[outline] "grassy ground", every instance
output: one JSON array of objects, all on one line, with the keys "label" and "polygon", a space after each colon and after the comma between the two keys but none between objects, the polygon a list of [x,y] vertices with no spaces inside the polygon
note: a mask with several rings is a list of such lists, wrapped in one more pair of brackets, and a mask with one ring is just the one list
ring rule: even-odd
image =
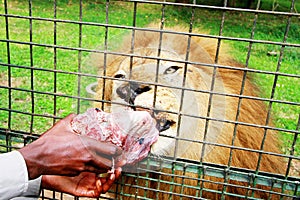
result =
[{"label": "grassy ground", "polygon": [[[92,97],[84,91],[85,86],[95,81],[95,78],[85,77],[79,77],[74,74],[67,74],[36,70],[32,71],[27,68],[10,68],[0,65],[0,86],[8,86],[8,74],[10,69],[12,86],[23,89],[25,91],[12,90],[11,97],[12,109],[27,113],[33,112],[37,114],[62,117],[71,112],[81,112],[90,105],[90,101],[81,100],[79,108],[77,100],[70,97],[78,95],[78,88],[80,89],[80,97]],[[80,47],[92,49],[103,47],[104,43],[105,28],[96,26],[82,25],[82,36],[79,35],[79,24],[61,23],[56,23],[56,35],[54,35],[54,23],[50,21],[35,20],[31,23],[29,19],[9,18],[9,39],[24,42],[32,42],[40,44],[53,45],[56,40],[56,45],[70,47]],[[54,69],[54,62],[57,70],[72,72],[78,71],[78,59],[82,59],[81,72],[96,74],[97,70],[88,61],[89,53],[60,49],[55,49],[51,47],[33,46],[26,44],[18,44],[10,43],[10,63],[14,65],[27,66],[43,69]],[[284,16],[279,16],[260,14],[257,19],[254,39],[271,41],[282,42],[288,18]],[[226,12],[222,35],[230,37],[249,38],[253,27],[254,13]],[[280,54],[274,56],[267,56],[268,52],[280,52],[280,46],[267,44],[253,44],[248,67],[269,71],[276,71]],[[295,130],[297,125],[297,119],[300,112],[299,106],[277,103],[273,103],[272,108],[274,115],[276,126],[280,128]],[[277,81],[274,99],[293,102],[300,102],[300,87],[299,78],[287,77],[280,76]],[[219,34],[219,28],[223,13],[220,11],[205,9],[195,11],[194,27],[203,27],[212,34]],[[112,24],[125,25],[133,25],[133,3],[116,4],[112,2],[109,8],[108,22]],[[0,127],[30,132],[31,115],[19,113],[12,113],[12,121],[8,123],[8,112],[0,109]],[[104,1],[84,1],[82,9],[82,21],[102,23],[106,22]],[[300,75],[300,48],[285,47],[282,61],[279,72]],[[138,4],[136,25],[142,27],[154,21],[161,19],[161,5],[148,5]],[[183,24],[188,26],[191,13],[191,9],[165,6],[165,25]],[[58,1],[56,18],[61,19],[79,21],[79,1]],[[31,16],[45,18],[54,18],[54,6],[52,1],[33,0]],[[253,74],[254,79],[261,89],[263,97],[270,98],[272,86],[274,81],[274,75],[258,74]],[[226,41],[233,47],[231,54],[237,60],[245,64],[250,43]],[[18,1],[14,0],[8,2],[8,13],[25,16],[29,15],[29,6],[27,1]],[[286,42],[300,44],[299,34],[300,30],[299,18],[291,17],[291,24]],[[35,115],[32,128],[34,133],[41,133],[53,124],[53,119]],[[110,27],[108,32],[109,42],[109,47],[113,49],[116,45],[114,42],[127,31]],[[0,41],[0,62],[8,64],[7,44]],[[0,87],[1,108],[8,108],[9,91]],[[6,27],[5,18],[0,15],[0,39],[6,39]],[[288,150],[294,135],[287,133],[282,133],[283,140],[286,142],[284,151]],[[277,11],[289,11],[290,2],[284,0],[276,7]],[[60,95],[66,95],[66,97],[43,94],[34,94],[34,102],[29,91],[33,89],[43,93],[54,92]],[[261,9],[268,10],[272,8],[272,1],[263,1]],[[4,3],[0,4],[0,14],[5,13]],[[295,154],[300,155],[298,143]],[[298,1],[295,7],[299,12],[300,6]],[[30,22],[32,27],[32,38],[30,38]],[[82,83],[78,86],[78,78]],[[81,36],[81,44],[78,43]]]}]

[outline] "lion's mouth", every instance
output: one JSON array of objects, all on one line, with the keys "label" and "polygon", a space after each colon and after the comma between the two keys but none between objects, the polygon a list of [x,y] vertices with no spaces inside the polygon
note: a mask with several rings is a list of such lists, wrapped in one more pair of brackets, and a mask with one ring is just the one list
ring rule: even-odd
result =
[{"label": "lion's mouth", "polygon": [[117,95],[127,103],[129,104],[129,107],[135,111],[137,110],[141,110],[148,111],[156,122],[156,127],[160,133],[161,132],[168,130],[171,126],[175,124],[176,122],[167,118],[167,114],[165,112],[159,111],[154,108],[151,108],[144,105],[136,105],[135,102],[137,96],[141,94],[149,91],[152,90],[152,87],[148,85],[136,83],[137,82],[132,82],[124,84],[123,84],[119,86],[116,90]]}]

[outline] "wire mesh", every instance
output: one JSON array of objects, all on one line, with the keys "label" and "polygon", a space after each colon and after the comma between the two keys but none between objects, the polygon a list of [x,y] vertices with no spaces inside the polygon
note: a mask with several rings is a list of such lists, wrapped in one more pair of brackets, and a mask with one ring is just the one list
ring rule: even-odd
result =
[{"label": "wire mesh", "polygon": [[[242,2],[228,1],[214,1],[210,3],[199,1],[149,1],[145,0],[119,1],[61,1],[43,2],[31,0],[24,2],[4,0],[0,9],[0,92],[1,96],[0,119],[0,152],[5,153],[22,147],[35,140],[54,123],[71,112],[80,113],[96,104],[105,109],[121,103],[105,97],[111,81],[121,81],[128,84],[134,83],[153,86],[152,109],[175,117],[177,123],[175,136],[161,132],[161,137],[173,139],[175,143],[173,154],[165,156],[150,155],[148,159],[137,165],[143,173],[124,173],[110,192],[104,199],[121,199],[125,198],[146,199],[196,199],[207,198],[228,199],[237,198],[256,199],[260,193],[266,194],[261,198],[278,199],[299,198],[299,135],[300,119],[299,82],[300,78],[299,69],[300,42],[298,32],[300,15],[297,11],[298,5],[295,0],[285,2],[288,7],[275,10],[284,3],[273,2],[273,8],[262,9],[265,2],[251,0],[252,8],[244,8],[231,4]],[[190,59],[193,52],[193,41],[199,39],[215,40],[217,46],[212,62]],[[253,103],[259,102],[266,107],[266,115],[264,123],[241,120],[245,99]],[[220,70],[241,74],[241,87],[237,93],[222,89],[217,91]],[[263,136],[259,148],[237,145],[240,126],[247,130],[259,129],[263,130]],[[199,66],[204,70],[211,70],[210,79],[206,89],[190,87],[188,82],[191,66]],[[160,81],[159,76],[160,69],[166,62],[182,66],[182,79],[178,83],[170,84]],[[173,54],[166,50],[164,42],[166,35],[186,38],[186,44],[182,59],[176,56],[164,57],[165,53]],[[214,115],[213,105],[216,97],[235,100],[236,105],[233,119]],[[192,97],[199,94],[208,95],[205,114],[186,113],[184,103],[187,97]],[[152,54],[144,54],[135,46],[139,32],[156,34],[157,43]],[[163,89],[178,91],[178,110],[159,108],[159,91]],[[187,119],[203,123],[203,139],[187,138],[181,135],[182,125]],[[135,66],[138,59],[154,62],[156,76],[152,80],[136,78]],[[232,126],[232,131],[229,144],[209,139],[210,125]],[[284,161],[285,171],[281,174],[262,170],[265,156],[281,157]],[[111,74],[111,58],[124,60],[129,59],[128,77],[123,80]],[[284,144],[280,152],[266,151],[265,143],[271,130],[277,133]],[[207,161],[206,153],[211,148],[230,151],[227,162],[215,162]],[[253,158],[255,165],[250,168],[235,165],[233,156],[237,152],[248,152]],[[198,157],[193,159],[181,156],[180,146],[182,142],[189,145],[201,145]],[[223,43],[230,44],[236,51],[229,50],[229,54],[240,54],[235,57],[242,65],[232,62],[222,63],[222,53]],[[56,192],[42,191],[41,199],[71,199],[76,197]],[[261,89],[260,95],[249,95],[247,88],[249,75]],[[102,83],[100,98],[94,96],[96,91],[91,85],[98,81]],[[272,26],[267,23],[274,23],[274,33],[264,31],[264,26]],[[120,46],[125,35],[129,35],[128,46]],[[178,24],[187,27],[186,29],[168,29]],[[239,34],[240,30],[233,30],[237,26],[241,29],[246,29],[245,34]],[[207,33],[197,32],[203,25]],[[158,24],[157,28],[146,25],[154,22]],[[86,92],[88,86],[92,94]],[[149,109],[148,105],[143,105],[144,109]],[[280,97],[279,93],[287,95]]]}]

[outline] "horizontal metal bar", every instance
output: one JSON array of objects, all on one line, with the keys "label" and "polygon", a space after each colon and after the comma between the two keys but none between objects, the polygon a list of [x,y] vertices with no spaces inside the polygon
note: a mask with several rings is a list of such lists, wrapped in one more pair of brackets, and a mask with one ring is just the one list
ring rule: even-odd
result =
[{"label": "horizontal metal bar", "polygon": [[[299,133],[299,131],[281,128],[269,126],[267,125],[261,125],[243,122],[238,121],[228,120],[210,117],[201,116],[186,114],[167,110],[155,109],[155,110],[172,114],[179,114],[182,116],[197,118],[202,119],[215,121],[229,123],[239,125],[261,128],[278,131],[293,133]],[[125,105],[126,107],[127,104],[111,101],[102,100],[98,100],[91,98],[82,97],[57,93],[45,92],[27,89],[20,88],[16,88],[5,86],[0,86],[0,88],[9,89],[18,91],[31,92],[39,94],[43,94],[48,95],[57,96],[75,99],[79,99],[84,100],[98,102],[114,104]],[[16,110],[3,108],[0,108],[0,110],[12,111],[17,112],[21,112]],[[27,113],[30,115],[33,113]],[[27,112],[22,112],[23,113],[25,114]],[[50,116],[52,115],[47,115]]]},{"label": "horizontal metal bar", "polygon": [[[163,61],[167,61],[181,63],[195,65],[199,65],[213,68],[217,67],[218,68],[236,70],[248,72],[259,73],[270,75],[284,76],[289,77],[296,78],[300,78],[300,74],[291,74],[283,73],[278,71],[274,72],[262,70],[260,70],[248,68],[229,66],[217,64],[213,64],[197,62],[190,61],[178,60],[162,58],[154,56],[145,56],[137,55],[133,53],[123,53],[104,50],[89,49],[85,48],[72,47],[62,46],[56,45],[44,44],[29,42],[24,42],[13,40],[0,39],[0,42],[6,42],[18,44],[31,45],[35,46],[51,48],[69,50],[74,50],[87,52],[94,53],[101,53],[111,55],[124,56],[140,58],[158,60]],[[0,65],[7,66],[11,66],[11,64],[1,63],[0,64]],[[15,67],[21,67],[16,65],[15,65]],[[58,72],[54,70],[53,72]],[[36,69],[38,68],[34,68],[32,69]],[[300,43],[299,46],[300,48]]]},{"label": "horizontal metal bar", "polygon": [[[265,98],[260,97],[250,96],[235,94],[231,94],[211,91],[209,90],[200,90],[182,87],[168,85],[156,83],[154,82],[148,82],[132,80],[120,79],[112,77],[85,73],[79,72],[72,72],[60,70],[53,69],[41,68],[26,66],[2,63],[0,61],[0,65],[4,66],[18,68],[35,70],[40,71],[45,71],[65,74],[69,74],[88,77],[99,78],[114,80],[142,83],[147,84],[175,89],[205,93],[206,93],[225,96],[242,98],[255,100],[271,102],[285,104],[300,106],[300,102],[295,102]],[[300,73],[299,75],[295,74],[287,74],[283,73],[266,71],[258,70],[252,70],[248,68],[228,67],[227,69],[246,71],[256,73],[261,73],[271,75],[283,76],[295,78],[300,78]],[[220,68],[226,68],[226,67],[219,65],[213,65],[210,67],[214,66]],[[169,61],[169,60],[165,59],[160,59],[163,60]],[[192,61],[188,63],[192,64]],[[200,64],[198,63],[194,63],[198,65]],[[175,60],[170,60],[170,61],[174,61]],[[156,59],[158,58],[154,58],[152,59]],[[201,64],[199,65],[203,65],[205,64]]]},{"label": "horizontal metal bar", "polygon": [[105,23],[88,22],[72,20],[64,20],[60,19],[46,18],[27,16],[8,14],[0,14],[0,16],[4,17],[19,18],[24,19],[35,20],[48,21],[58,23],[58,22],[63,23],[68,23],[81,25],[98,26],[108,28],[115,28],[133,30],[146,31],[153,32],[166,33],[180,35],[194,36],[225,40],[237,41],[246,42],[257,43],[270,44],[284,46],[296,47],[300,47],[300,44],[294,43],[289,43],[277,42],[265,40],[258,40],[245,38],[231,37],[223,36],[219,35],[199,34],[201,33],[184,32],[167,30],[163,29],[145,28],[130,26],[120,25],[116,25]]},{"label": "horizontal metal bar", "polygon": [[299,13],[295,12],[294,13],[290,12],[284,12],[276,11],[249,9],[241,8],[227,7],[204,5],[196,4],[190,3],[192,4],[182,3],[177,3],[162,1],[141,0],[127,0],[130,2],[134,2],[146,4],[159,4],[163,5],[182,6],[196,8],[202,8],[215,10],[228,11],[247,12],[253,13],[256,14],[266,14],[277,15],[294,16],[299,17],[300,15]]},{"label": "horizontal metal bar", "polygon": [[[258,185],[269,186],[269,187],[282,188],[284,184],[287,190],[295,191],[297,187],[297,192],[300,192],[300,187],[298,187],[300,183],[300,177],[286,177],[283,175],[276,174],[263,172],[258,172],[258,173],[253,170],[243,168],[239,168],[231,167],[209,163],[200,163],[194,164],[196,163],[189,160],[175,160],[168,158],[162,157],[164,158],[150,157],[141,163],[145,166],[150,166],[156,168],[164,168],[193,173],[197,174],[200,173],[204,175],[211,176],[224,179],[226,177],[232,180],[249,183],[255,180]],[[146,170],[142,167],[139,167],[140,170]]]},{"label": "horizontal metal bar", "polygon": [[[160,133],[160,136],[165,137],[171,138],[183,141],[193,142],[196,143],[205,144],[218,147],[223,147],[235,150],[240,150],[247,151],[255,153],[259,153],[267,155],[277,156],[291,159],[298,160],[300,161],[300,159],[298,156],[292,155],[281,154],[272,152],[262,151],[264,150],[259,150],[248,148],[236,146],[229,145],[212,142],[196,140],[187,139],[174,136],[174,137],[169,136],[162,133]],[[0,127],[0,134],[1,132],[3,133],[5,132],[10,134],[14,134],[22,136],[26,135],[30,135],[33,133],[29,133],[16,130],[10,130],[3,128]],[[57,119],[61,119],[62,118],[56,117],[52,117],[48,115],[34,114],[30,113],[26,113],[16,110],[11,110],[11,112],[13,112],[31,115],[32,116],[39,116],[53,118]],[[9,109],[6,109],[0,108],[0,110],[4,110],[6,111]],[[38,136],[37,133],[36,136]]]},{"label": "horizontal metal bar", "polygon": [[[179,114],[182,116],[197,118],[202,119],[215,121],[228,123],[253,127],[262,128],[279,131],[293,133],[299,133],[299,131],[274,127],[273,127],[266,125],[261,125],[243,122],[231,120],[222,119],[210,117],[201,116],[186,114],[167,110],[155,109],[158,111],[171,113],[169,114]],[[21,88],[17,88],[6,86],[0,86],[0,88],[13,90],[26,92],[30,93],[34,93],[47,95],[64,97],[68,98],[85,100],[90,101],[107,103],[123,105],[128,105],[122,103],[111,101],[101,100],[97,100],[93,98],[82,97],[78,96],[71,95],[67,95],[59,93],[46,92],[28,89]],[[1,110],[14,111],[11,109],[0,108],[0,110]],[[283,103],[280,101],[278,101],[278,103]],[[273,99],[272,102],[276,102]]]}]

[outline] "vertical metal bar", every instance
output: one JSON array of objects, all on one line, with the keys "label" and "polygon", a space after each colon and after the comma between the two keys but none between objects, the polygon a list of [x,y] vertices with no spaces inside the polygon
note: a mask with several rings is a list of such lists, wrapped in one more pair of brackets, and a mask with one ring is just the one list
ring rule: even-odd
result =
[{"label": "vertical metal bar", "polygon": [[[281,63],[283,58],[283,54],[285,47],[285,45],[282,45],[280,52],[280,54],[277,65],[276,72],[275,74],[274,72],[274,79],[272,88],[271,95],[270,99],[273,99],[275,94],[276,86],[278,79],[279,75],[277,74],[280,70]],[[292,17],[288,16],[287,24],[283,40],[283,43],[286,43],[290,26],[291,18]],[[267,118],[265,124],[267,127],[270,121],[271,114],[273,101],[270,101],[267,114]],[[263,150],[264,144],[265,138],[266,140],[267,131],[268,129],[266,128],[264,132],[264,136],[262,142],[260,150]],[[259,170],[262,153],[260,153],[256,169],[257,172]],[[292,10],[294,5],[294,0],[291,7]]]},{"label": "vertical metal bar", "polygon": [[44,190],[42,188],[40,195],[39,199],[40,198],[43,200],[44,200],[44,196],[45,198],[44,194]]},{"label": "vertical metal bar", "polygon": [[[183,89],[181,91],[181,95],[179,107],[178,116],[178,124],[176,132],[177,134],[175,145],[174,157],[177,158],[178,150],[178,138],[180,131],[181,117],[181,112],[183,108],[184,92],[186,91]],[[189,33],[192,33],[193,29],[193,25],[195,12],[195,7],[191,7],[192,11],[191,12],[190,24],[189,29]],[[186,53],[185,61],[188,61],[189,59],[190,50],[191,42],[191,36],[188,36],[187,46]],[[184,68],[182,84],[182,87],[184,88],[186,84],[187,65],[187,63],[185,63]],[[183,188],[184,178],[182,177],[181,193],[182,191],[183,193]],[[196,4],[196,1],[194,0],[194,4]],[[183,169],[186,170],[186,168]],[[182,197],[179,198],[182,199]]]},{"label": "vertical metal bar", "polygon": [[[299,113],[298,120],[298,121],[296,129],[297,132],[294,135],[293,143],[292,144],[290,150],[290,155],[293,156],[294,156],[295,151],[296,143],[298,136],[300,128],[300,115]],[[288,161],[287,169],[285,175],[285,180],[287,180],[290,172],[292,160],[292,158],[289,158]],[[286,186],[286,183],[284,182],[281,193],[283,194],[285,190]]]},{"label": "vertical metal bar", "polygon": [[[220,26],[219,36],[222,36],[225,19],[226,13],[226,11],[224,11],[222,15],[222,18]],[[215,64],[219,63],[218,62],[219,56],[220,51],[221,39],[218,39],[216,54],[215,60]],[[213,76],[213,80],[212,84],[211,91],[213,91],[215,82],[215,80],[217,72],[217,68],[215,67],[214,66]],[[221,199],[225,199],[226,195],[225,193],[226,193],[227,186],[225,183],[223,186],[222,194],[221,195]],[[211,93],[210,95],[209,102],[210,107],[209,108],[209,112],[207,113],[210,113],[211,106],[212,100],[213,95]],[[225,173],[224,179],[224,183],[228,182],[228,173]],[[224,170],[228,170],[229,172],[231,162],[228,162],[227,168]],[[227,0],[224,0],[224,7],[227,7]],[[209,121],[207,120],[205,132],[207,132],[207,128]],[[204,148],[203,146],[202,152],[204,152]],[[206,116],[209,117],[209,115]],[[232,149],[229,150],[232,151]],[[207,135],[206,133],[205,135]]]},{"label": "vertical metal bar", "polygon": [[[294,194],[293,194],[296,198],[297,194],[298,194],[299,194],[298,190],[300,183],[299,181],[295,181],[295,187]],[[299,196],[300,195],[298,195],[298,196]]]},{"label": "vertical metal bar", "polygon": [[[270,191],[272,191],[276,182],[274,179],[272,179]],[[272,198],[272,193],[270,193],[268,197],[269,200],[273,199]]]},{"label": "vertical metal bar", "polygon": [[[165,16],[165,4],[162,4],[161,12],[160,29],[161,30],[163,30],[164,26]],[[158,48],[157,57],[160,57],[161,52],[162,40],[163,32],[160,32]],[[157,84],[158,80],[158,75],[159,71],[160,59],[157,59],[156,68],[155,77],[155,81]],[[152,104],[154,108],[156,104],[156,97],[157,89],[157,85],[154,85],[153,100]],[[158,190],[160,186],[160,182],[158,182],[157,184],[157,188]],[[158,198],[159,193],[156,193],[156,198]],[[149,177],[149,173],[148,172],[146,176]],[[161,175],[161,174],[159,174],[158,176],[160,179]],[[172,188],[172,187],[173,186],[169,187]]]},{"label": "vertical metal bar", "polygon": [[[296,129],[297,132],[295,133],[293,141],[290,152],[290,155],[293,156],[295,151],[296,142],[298,137],[298,134],[300,134],[299,129],[300,131],[300,115],[299,113],[298,120],[298,121]],[[290,167],[292,159],[293,158],[289,158],[287,171],[286,172],[285,177],[287,180],[290,171]]]},{"label": "vertical metal bar", "polygon": [[[33,48],[32,44],[31,44],[30,45],[30,57],[31,77],[31,91],[32,89],[31,96],[31,111],[32,115],[31,116],[30,129],[30,133],[31,135],[33,131],[34,117],[35,108],[34,97],[34,73],[33,66],[34,68],[33,55]],[[32,37],[32,19],[29,19],[29,27],[30,39],[30,43],[31,43],[33,42]],[[29,15],[31,18],[32,14],[32,0],[30,0],[28,1],[29,11]]]},{"label": "vertical metal bar", "polygon": [[[245,69],[247,69],[249,64],[250,57],[253,44],[253,42],[250,42],[249,44],[247,56],[246,58]],[[245,84],[246,82],[247,72],[246,70],[242,72],[244,73],[243,74],[241,88],[239,95],[243,96]],[[255,14],[252,29],[250,37],[251,41],[254,37],[256,27],[256,23],[258,18],[258,14],[256,12]],[[240,111],[242,101],[242,97],[239,97],[238,102],[237,110],[235,118],[236,123],[239,119]],[[238,124],[235,124],[234,127],[233,135],[231,143],[231,146],[234,146],[234,140],[235,142],[237,132]],[[233,151],[233,149],[230,149],[230,154],[228,162],[228,166],[230,167],[231,166]],[[260,0],[258,0],[257,7],[256,5],[256,10],[258,10],[260,6]],[[246,193],[248,194],[248,190]],[[225,185],[224,187],[226,187]]]},{"label": "vertical metal bar", "polygon": [[[130,53],[132,54],[134,53],[135,37],[135,28],[132,29],[131,42],[131,46]],[[132,26],[135,27],[136,27],[136,22],[137,6],[137,2],[134,2],[133,15],[133,22]],[[128,79],[131,79],[132,75],[132,72],[133,58],[134,60],[133,56],[130,56],[130,62],[129,71],[129,75]],[[130,84],[129,85],[130,87]]]},{"label": "vertical metal bar", "polygon": [[[136,174],[136,178],[134,180],[134,184],[137,186],[138,186],[139,178],[140,174],[138,171]],[[136,199],[138,199],[138,193],[139,189],[140,188],[136,187],[135,187],[135,194],[134,199],[138,200]],[[140,166],[138,162],[137,166],[138,164],[137,168],[140,168],[138,167]]]},{"label": "vertical metal bar", "polygon": [[[181,186],[180,194],[184,194],[184,188],[185,184],[184,183],[186,172],[187,165],[184,165],[183,167],[181,184],[180,188]],[[182,198],[184,197],[180,196],[180,200],[184,199]]]},{"label": "vertical metal bar", "polygon": [[[57,41],[57,24],[55,20],[53,23],[53,41],[54,45],[53,52],[53,66],[54,70],[58,69],[57,68],[57,47],[56,49]],[[53,96],[53,115],[56,116],[57,106],[57,95],[56,97],[57,89],[57,75],[56,71],[54,71],[53,74],[53,91],[54,95]],[[58,18],[57,17],[57,4],[56,0],[54,0],[53,8],[54,10],[54,19]],[[56,121],[56,118],[53,118],[53,125]]]},{"label": "vertical metal bar", "polygon": [[201,184],[201,179],[203,178],[201,178],[203,174],[201,169],[199,165],[198,168],[198,174],[197,172],[198,175],[197,180],[198,178],[197,184],[197,188],[199,188],[199,190],[196,190],[195,197],[200,197],[201,186],[200,188]]},{"label": "vertical metal bar", "polygon": [[[161,177],[161,173],[158,173],[157,180],[157,187],[156,188],[158,192],[160,189],[161,184],[160,183]],[[159,194],[157,191],[156,194],[155,199],[159,199]],[[160,164],[159,169],[162,169],[162,165],[162,160],[160,160],[161,162],[158,164]],[[147,173],[147,177],[149,177],[149,174],[148,176],[149,173]]]},{"label": "vertical metal bar", "polygon": [[[105,26],[105,30],[104,47],[104,51],[105,49],[103,56],[104,56],[103,65],[103,76],[106,76],[107,70],[107,58],[108,40],[108,26]],[[109,22],[109,0],[106,0],[105,9],[105,19],[107,25]],[[101,100],[104,100],[105,98],[105,96],[106,80],[107,79],[103,78],[103,82],[102,95]],[[101,105],[101,109],[103,110],[105,109],[105,105],[103,102]]]},{"label": "vertical metal bar", "polygon": [[[9,132],[11,130],[12,112],[11,113],[12,106],[12,96],[11,81],[12,83],[11,76],[12,76],[11,67],[9,64],[7,68],[8,69],[7,73],[8,73],[8,111],[8,120],[7,127]],[[5,19],[6,37],[7,43],[6,41],[7,57],[7,63],[10,64],[11,64],[10,48],[10,44],[8,40],[10,39],[9,34],[9,17],[7,16],[8,14],[8,7],[7,0],[4,0]],[[9,144],[11,135],[7,132],[6,133],[6,144]],[[12,146],[10,145],[6,145],[6,151],[8,152],[12,150],[9,146]]]},{"label": "vertical metal bar", "polygon": [[[218,67],[214,66],[213,71],[211,83],[210,88],[210,92],[212,92],[213,92],[217,73],[217,68]],[[206,117],[208,117],[209,118],[211,110],[213,94],[211,93],[209,95],[209,99],[207,113]],[[203,141],[206,141],[207,137],[208,130],[209,126],[209,119],[206,119],[205,122],[205,128],[204,132]],[[223,12],[221,23],[220,26],[219,36],[221,36],[222,35],[225,18],[225,15],[226,11]],[[217,50],[216,49],[215,64],[219,63],[218,62],[219,52],[220,47],[221,39],[218,39]],[[204,162],[203,161],[206,145],[207,144],[203,143],[202,148],[200,163]],[[224,0],[224,7],[228,6],[227,5],[227,0]]]},{"label": "vertical metal bar", "polygon": [[[280,71],[280,68],[283,57],[283,55],[285,47],[283,44],[280,50],[280,54],[277,65],[276,72],[274,75],[274,79],[272,88],[271,95],[270,99],[273,99],[275,94],[276,87],[279,74],[275,74]],[[286,27],[283,40],[283,43],[286,43],[290,26],[291,18],[292,17],[288,16],[287,24]],[[272,108],[273,101],[270,101],[269,104],[268,109],[267,116],[266,120],[265,125],[268,126],[270,121]],[[256,173],[257,174],[259,170],[262,157],[262,154],[264,153],[259,153],[258,161],[255,169]],[[263,151],[264,147],[264,143],[266,138],[268,129],[266,128],[265,128],[263,137],[260,149],[261,150]],[[290,11],[291,13],[294,7],[295,0],[293,0],[292,4],[291,5]],[[252,193],[252,197],[254,197],[254,190]],[[254,187],[256,184],[256,182],[254,182]]]},{"label": "vertical metal bar", "polygon": [[[164,29],[165,13],[165,4],[162,4],[161,13],[162,11],[160,25],[160,30],[162,30]],[[163,32],[161,31],[159,37],[159,41],[158,48],[157,57],[160,57],[161,53],[162,40]],[[156,84],[158,81],[159,67],[160,63],[160,59],[157,59],[156,69],[155,76],[156,74],[155,79]],[[153,102],[153,107],[155,107],[156,103],[157,86],[158,85],[154,85],[154,90],[153,95],[154,93]]]},{"label": "vertical metal bar", "polygon": [[252,191],[251,193],[251,188],[253,188],[253,184],[255,179],[255,175],[253,173],[249,173],[248,175],[249,177],[249,181],[247,182],[248,184],[248,188],[246,192],[246,196],[245,194],[246,199],[248,199],[250,193],[250,197],[251,199],[251,195]]},{"label": "vertical metal bar", "polygon": [[[134,2],[133,13],[133,19],[132,26],[135,27],[136,27],[137,10],[138,2]],[[132,31],[131,40],[131,46],[130,53],[132,53],[133,54],[135,50],[134,48],[135,44],[135,30],[133,27]],[[130,56],[130,60],[129,73],[129,77],[127,78],[131,79],[132,77],[132,69],[134,56]],[[135,187],[135,199],[139,198],[138,197],[138,192],[139,188],[137,187]],[[139,176],[140,173],[138,171],[135,181],[135,185],[137,185],[138,184]],[[131,87],[131,84],[129,84],[129,87]]]},{"label": "vertical metal bar", "polygon": [[[125,176],[121,176],[121,182],[120,186],[121,184],[120,195],[120,200],[124,199],[123,198],[122,194],[124,194],[124,190],[125,180],[126,177]],[[116,199],[118,199],[117,197]]]},{"label": "vertical metal bar", "polygon": [[[81,50],[78,50],[78,67],[77,71],[79,72],[77,82],[77,96],[80,97],[81,97],[81,72],[82,58],[82,54]],[[83,24],[79,23],[79,40],[78,47],[81,48],[82,46],[82,25]],[[79,3],[79,21],[82,22],[82,0],[80,0]],[[81,100],[79,97],[77,100],[77,113],[80,113],[80,104]]]},{"label": "vertical metal bar", "polygon": [[[180,127],[182,117],[181,112],[183,108],[183,103],[184,99],[185,91],[186,90],[182,89],[181,92],[180,102],[179,106],[178,119],[178,124],[176,132],[177,132],[176,139],[174,156],[176,159],[178,152],[178,140],[177,138],[181,136],[179,135],[181,126]],[[191,15],[189,27],[189,33],[192,33],[193,29],[193,25],[195,17],[195,7],[191,7],[192,11],[191,10]],[[191,43],[191,37],[190,35],[188,36],[186,54],[185,61],[188,61],[189,59]],[[183,71],[184,69],[183,74],[182,87],[183,89],[185,87],[186,83],[187,69],[188,67],[186,62],[184,65]],[[196,3],[196,1],[194,1],[194,6]]]},{"label": "vertical metal bar", "polygon": [[[174,177],[175,171],[175,167],[176,163],[174,162],[172,162],[171,173],[172,177],[171,175],[171,183],[174,183],[175,179]],[[169,192],[172,192],[173,190],[174,184],[171,184],[169,190]],[[172,198],[171,194],[170,196],[169,194],[169,200],[173,199]]]},{"label": "vertical metal bar", "polygon": [[204,182],[207,168],[206,166],[203,166],[203,170],[201,171],[203,171],[201,175],[201,180],[202,180],[199,193],[198,197],[202,197],[203,195]]}]

